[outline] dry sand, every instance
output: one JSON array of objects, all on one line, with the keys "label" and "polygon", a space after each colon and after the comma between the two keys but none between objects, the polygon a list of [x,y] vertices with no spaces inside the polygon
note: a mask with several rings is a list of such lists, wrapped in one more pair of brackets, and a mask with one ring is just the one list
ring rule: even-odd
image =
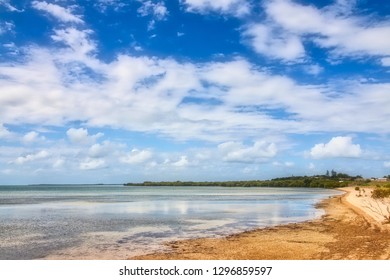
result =
[{"label": "dry sand", "polygon": [[296,223],[254,230],[222,238],[207,238],[172,242],[168,244],[166,251],[149,255],[139,256],[135,259],[147,259],[162,260],[166,259],[215,260],[232,260],[266,259],[293,260],[304,259],[325,260],[329,259],[360,260],[390,259],[390,224],[383,224],[384,218],[376,212],[380,209],[386,215],[386,207],[378,205],[370,197],[370,189],[359,192],[355,191],[353,187],[342,188],[346,193],[342,196],[328,198],[316,206],[325,209],[326,214],[319,219],[301,223]]}]

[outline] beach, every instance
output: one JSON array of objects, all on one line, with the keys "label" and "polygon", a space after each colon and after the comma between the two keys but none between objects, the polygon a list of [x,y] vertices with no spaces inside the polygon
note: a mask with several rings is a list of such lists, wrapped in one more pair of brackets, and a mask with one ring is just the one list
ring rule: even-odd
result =
[{"label": "beach", "polygon": [[379,260],[390,259],[390,225],[385,223],[384,219],[377,210],[387,213],[386,207],[379,205],[380,210],[370,196],[370,189],[358,192],[353,186],[340,189],[346,194],[327,198],[316,206],[325,210],[325,214],[320,218],[305,222],[262,228],[220,238],[204,238],[176,241],[167,243],[164,251],[136,257],[131,259],[149,260],[177,260],[181,259],[198,260],[254,260],[259,259],[282,260]]},{"label": "beach", "polygon": [[[390,259],[390,224],[386,224],[383,215],[389,214],[386,206],[390,205],[390,201],[382,205],[371,198],[371,188],[361,188],[349,187],[336,190],[296,188],[241,188],[207,187],[196,188],[180,187],[156,187],[152,188],[138,187],[124,188],[120,186],[81,186],[3,187],[3,203],[9,203],[2,207],[0,255],[2,259],[107,259],[139,259],[240,260],[272,259],[291,260],[299,259],[314,260],[339,259],[353,260],[364,259]],[[27,196],[29,203],[25,203]]]}]

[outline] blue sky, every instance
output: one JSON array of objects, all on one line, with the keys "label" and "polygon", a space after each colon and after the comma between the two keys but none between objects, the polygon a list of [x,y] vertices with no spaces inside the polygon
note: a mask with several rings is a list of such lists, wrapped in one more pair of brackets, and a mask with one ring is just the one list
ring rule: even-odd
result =
[{"label": "blue sky", "polygon": [[332,169],[354,175],[381,177],[390,173],[390,1],[340,0],[336,1],[250,0],[134,0],[130,1],[110,0],[83,1],[61,0],[46,1],[0,0],[0,184],[59,183],[118,183],[151,180],[232,180],[267,179],[281,176],[323,174]]}]

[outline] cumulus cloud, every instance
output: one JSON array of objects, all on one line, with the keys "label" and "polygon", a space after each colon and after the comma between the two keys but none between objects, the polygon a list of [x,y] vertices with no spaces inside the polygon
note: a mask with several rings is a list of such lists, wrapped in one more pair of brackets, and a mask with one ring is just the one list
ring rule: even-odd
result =
[{"label": "cumulus cloud", "polygon": [[150,159],[152,158],[153,153],[149,150],[143,150],[133,149],[132,151],[124,156],[123,155],[120,159],[121,162],[129,164],[139,164],[144,163]]},{"label": "cumulus cloud", "polygon": [[0,139],[2,139],[10,137],[12,134],[1,122],[0,124]]},{"label": "cumulus cloud", "polygon": [[43,11],[49,14],[59,20],[63,22],[70,23],[83,23],[83,20],[79,17],[81,16],[74,15],[71,10],[60,6],[56,4],[48,3],[45,1],[33,1],[32,3],[32,7],[38,10]]},{"label": "cumulus cloud", "polygon": [[77,129],[72,128],[67,131],[67,135],[70,141],[76,143],[82,142],[86,142],[88,138],[88,130],[86,129],[81,128]]},{"label": "cumulus cloud", "polygon": [[[244,32],[244,36],[250,37],[250,43],[254,50],[266,56],[268,50],[270,56],[274,58],[293,60],[302,57],[304,52],[302,41],[309,41],[322,48],[330,49],[332,53],[341,56],[352,56],[373,55],[386,56],[390,55],[390,41],[386,39],[390,36],[390,22],[386,18],[382,21],[374,20],[368,17],[360,16],[353,16],[351,10],[351,5],[345,5],[345,1],[338,1],[335,5],[327,6],[321,9],[311,5],[306,5],[287,0],[274,0],[270,1],[264,1],[264,8],[267,19],[267,23],[266,27],[263,23],[256,23],[250,24]],[[282,53],[284,48],[289,55]],[[274,52],[272,49],[273,46],[277,48]],[[279,32],[273,32],[270,30],[279,30]]]},{"label": "cumulus cloud", "polygon": [[382,65],[387,67],[390,66],[390,56],[388,56],[381,59],[381,61]]},{"label": "cumulus cloud", "polygon": [[186,7],[188,12],[207,13],[211,11],[218,12],[224,14],[231,14],[239,17],[250,13],[250,7],[249,3],[245,0],[182,0],[182,2]]},{"label": "cumulus cloud", "polygon": [[68,138],[72,143],[81,144],[87,144],[93,142],[97,139],[103,136],[103,134],[102,133],[98,133],[94,135],[89,135],[88,130],[83,128],[74,129],[76,128],[70,128],[66,133],[68,137]]},{"label": "cumulus cloud", "polygon": [[32,142],[36,141],[39,135],[37,132],[33,131],[32,131],[28,133],[23,136],[23,141],[26,142]]},{"label": "cumulus cloud", "polygon": [[269,159],[274,157],[277,153],[277,148],[274,143],[270,143],[263,141],[257,141],[251,146],[247,146],[240,142],[229,141],[218,145],[218,148],[221,153],[224,160],[232,162],[261,162]]},{"label": "cumulus cloud", "polygon": [[271,58],[275,58],[282,59],[288,61],[295,61],[304,57],[305,53],[304,47],[301,41],[300,37],[292,33],[285,32],[271,26],[263,24],[248,24],[243,34],[246,39],[249,40],[250,44],[257,53],[264,55]]},{"label": "cumulus cloud", "polygon": [[43,150],[36,153],[30,154],[23,156],[18,157],[14,162],[14,163],[19,164],[23,164],[25,163],[39,160],[44,159],[50,156],[50,153],[45,150]]},{"label": "cumulus cloud", "polygon": [[300,85],[290,77],[274,74],[253,65],[243,58],[218,62],[213,61],[201,64],[151,57],[138,57],[121,54],[115,60],[107,62],[99,60],[92,55],[96,45],[89,37],[89,33],[75,29],[55,30],[54,39],[65,43],[66,47],[54,52],[44,48],[32,47],[28,49],[29,55],[24,60],[10,64],[0,63],[0,98],[0,119],[5,123],[16,124],[22,122],[44,125],[66,125],[73,121],[81,121],[91,127],[112,127],[141,132],[151,132],[181,140],[198,139],[217,142],[239,140],[243,137],[257,137],[259,130],[266,130],[272,132],[296,133],[317,131],[319,126],[324,132],[340,131],[367,132],[379,130],[386,132],[390,131],[390,115],[384,108],[390,107],[388,95],[390,83],[345,83],[349,86],[333,88],[329,85]]},{"label": "cumulus cloud", "polygon": [[94,144],[90,147],[88,151],[88,155],[92,158],[101,158],[106,156],[111,152],[113,151],[113,147],[112,149],[111,144],[109,141],[106,141],[101,144],[99,143]]},{"label": "cumulus cloud", "polygon": [[27,132],[24,136],[23,134],[22,142],[28,144],[45,141],[46,139],[46,137],[42,135],[35,131],[29,131],[31,132]]},{"label": "cumulus cloud", "polygon": [[96,44],[88,37],[93,33],[90,29],[83,30],[79,30],[72,27],[64,29],[58,29],[54,30],[54,35],[50,36],[54,41],[63,43],[67,46],[78,56],[74,57],[80,59],[86,55],[92,53],[96,48]]},{"label": "cumulus cloud", "polygon": [[310,151],[310,156],[317,159],[323,158],[340,157],[351,157],[353,158],[360,157],[362,153],[362,150],[359,144],[353,144],[352,138],[347,136],[343,137],[342,135],[337,137],[333,137],[328,143],[320,143],[315,145]]},{"label": "cumulus cloud", "polygon": [[106,163],[104,159],[94,159],[88,158],[81,162],[79,166],[80,170],[91,170],[100,169],[106,167]]},{"label": "cumulus cloud", "polygon": [[189,161],[187,157],[188,156],[181,156],[179,160],[172,163],[172,166],[179,167],[184,168],[182,167],[187,167],[189,165]]},{"label": "cumulus cloud", "polygon": [[386,161],[385,163],[384,161],[384,167],[389,168],[390,168],[390,161]]},{"label": "cumulus cloud", "polygon": [[[390,129],[390,84],[384,79],[374,81],[370,80],[330,81],[322,77],[311,84],[309,79],[302,78],[302,83],[298,82],[296,73],[265,68],[242,57],[218,59],[200,63],[193,60],[134,55],[127,53],[113,53],[112,59],[98,55],[99,49],[98,34],[82,25],[83,17],[76,15],[73,8],[60,7],[57,0],[53,3],[33,1],[35,8],[61,21],[49,34],[50,48],[39,45],[24,45],[17,59],[0,61],[0,121],[0,139],[7,139],[0,144],[8,149],[2,149],[3,162],[23,164],[37,160],[47,163],[39,152],[40,148],[50,154],[52,168],[95,169],[114,164],[126,168],[126,163],[144,167],[153,166],[161,169],[176,170],[180,167],[199,165],[193,163],[224,160],[226,166],[236,162],[251,163],[273,161],[283,148],[279,141],[269,140],[266,135],[325,133],[389,133]],[[353,9],[341,0],[334,5],[321,8],[295,1],[262,1],[264,16],[238,29],[255,51],[265,56],[290,62],[286,69],[302,70],[312,75],[331,74],[306,53],[305,46],[313,44],[337,56],[371,55],[383,66],[389,66],[388,20],[354,15]],[[91,135],[86,128],[106,128],[144,133],[166,139],[212,141],[213,147],[222,142],[217,149],[187,156],[160,154],[156,149],[131,149],[125,143],[121,146],[114,143],[96,141],[102,134]],[[212,1],[200,0],[181,1],[188,12],[205,13],[216,12],[221,14],[237,16],[249,13],[249,1],[235,0]],[[362,152],[360,146],[347,139],[335,137],[328,142],[305,148],[312,158],[342,157],[359,157]],[[21,132],[29,126],[68,127],[75,123],[82,123],[85,128],[70,128],[66,133],[67,141],[56,141],[61,147],[37,148],[42,143],[42,135],[34,131],[23,134],[11,133],[10,128],[22,126]],[[140,6],[139,15],[161,21],[168,16],[164,1],[139,1],[132,4]],[[11,138],[27,143],[34,143],[35,153],[21,147],[10,154]],[[98,0],[97,3],[118,8],[122,5],[115,0]],[[291,167],[292,163],[278,157],[280,166]],[[16,42],[2,45],[17,50]],[[290,63],[297,61],[304,62],[293,68]],[[258,9],[254,9],[249,20],[253,20]],[[260,138],[268,141],[242,142]],[[50,141],[45,141],[44,145],[55,145]],[[163,158],[169,158],[169,162],[163,163]]]},{"label": "cumulus cloud", "polygon": [[[95,75],[89,78],[82,75],[71,75],[72,83],[68,82],[68,77],[75,68],[70,65],[58,63],[64,59],[43,49],[33,49],[31,60],[10,65],[0,64],[0,92],[7,93],[0,95],[0,105],[4,108],[0,113],[1,120],[7,123],[16,123],[21,121],[38,124],[66,125],[68,121],[76,121],[83,120],[89,126],[107,126],[142,132],[154,132],[179,139],[189,139],[194,138],[213,141],[234,140],[244,136],[255,136],[257,130],[265,129],[269,131],[302,132],[316,131],[320,125],[324,132],[338,130],[351,131],[351,123],[355,123],[353,131],[369,131],[390,129],[390,118],[387,110],[383,110],[390,102],[387,93],[390,89],[390,84],[382,83],[371,84],[355,82],[348,87],[348,95],[326,86],[299,85],[289,77],[270,74],[255,67],[244,59],[222,62],[212,62],[201,65],[186,63],[180,63],[174,60],[122,55],[110,63],[97,62],[86,66],[84,58],[74,57],[74,62],[79,67],[88,67],[85,75]],[[195,98],[203,102],[183,102],[190,98]],[[340,97],[335,99],[329,98],[329,93]]]}]

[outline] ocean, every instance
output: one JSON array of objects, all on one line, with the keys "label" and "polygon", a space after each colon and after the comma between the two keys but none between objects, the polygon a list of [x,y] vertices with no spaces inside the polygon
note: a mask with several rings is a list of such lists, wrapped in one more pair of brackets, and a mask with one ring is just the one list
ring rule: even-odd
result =
[{"label": "ocean", "polygon": [[35,186],[0,186],[0,260],[11,259],[122,259],[163,249],[163,243],[175,240],[203,237],[219,237],[256,228],[308,220],[320,217],[324,211],[313,206],[326,197],[340,194],[338,190],[296,188],[279,188],[257,187],[249,188],[215,187],[156,187],[109,185],[37,185]]}]

